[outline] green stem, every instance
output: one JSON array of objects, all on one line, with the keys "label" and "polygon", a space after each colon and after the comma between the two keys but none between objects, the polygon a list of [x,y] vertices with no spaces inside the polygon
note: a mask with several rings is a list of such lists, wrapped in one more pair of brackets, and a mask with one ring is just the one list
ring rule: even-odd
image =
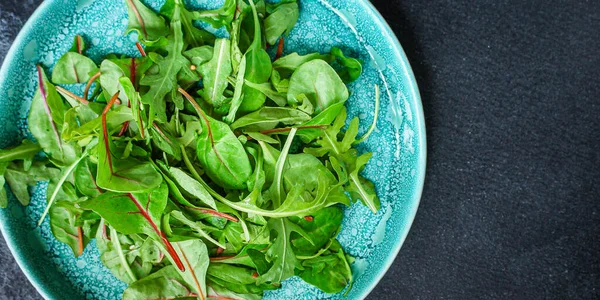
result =
[{"label": "green stem", "polygon": [[42,223],[49,212],[49,211],[51,207],[54,203],[58,194],[64,183],[76,167],[81,161],[89,155],[87,151],[83,153],[81,157],[66,169],[65,172],[58,182],[55,189],[53,193],[48,201],[48,203],[40,219],[38,222],[38,226],[41,226]]},{"label": "green stem", "polygon": [[273,199],[274,208],[278,208],[282,203],[283,185],[283,174],[285,163],[287,159],[291,145],[295,136],[297,129],[293,128],[290,132],[285,144],[282,150],[278,160],[276,164],[276,169],[275,180],[273,183],[275,190],[275,199]]},{"label": "green stem", "polygon": [[369,136],[373,133],[376,128],[380,110],[380,89],[378,85],[375,85],[376,98],[375,107],[374,119],[368,131],[358,140],[353,143],[355,145],[359,144],[367,140]]},{"label": "green stem", "polygon": [[137,281],[137,278],[131,269],[127,261],[122,249],[116,230],[112,228],[110,228],[111,243],[112,243],[115,248],[117,252],[122,265],[126,272],[131,278],[133,282]]}]

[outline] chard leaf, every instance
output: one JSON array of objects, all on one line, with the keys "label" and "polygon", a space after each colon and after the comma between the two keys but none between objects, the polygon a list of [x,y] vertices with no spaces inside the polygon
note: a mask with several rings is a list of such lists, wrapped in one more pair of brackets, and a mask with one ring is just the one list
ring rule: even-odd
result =
[{"label": "chard leaf", "polygon": [[74,171],[74,179],[75,185],[78,191],[85,196],[92,198],[99,197],[103,192],[101,188],[97,185],[95,177],[97,173],[97,166],[91,162],[88,157],[80,162],[77,166]]},{"label": "chard leaf", "polygon": [[72,47],[69,51],[81,54],[86,50],[87,45],[84,39],[81,35],[76,35],[74,38],[73,46]]},{"label": "chard leaf", "polygon": [[56,90],[55,86],[50,83],[46,78],[42,68],[37,66],[39,87],[34,97],[28,119],[30,131],[39,143],[45,153],[57,164],[63,166],[73,163],[81,155],[81,148],[72,145],[61,140],[61,134],[65,114],[67,109],[62,99]]},{"label": "chard leaf", "polygon": [[180,273],[182,277],[195,293],[197,295],[201,298],[206,297],[207,294],[206,279],[207,270],[209,266],[209,260],[207,247],[201,240],[191,240],[175,243],[174,245],[177,252],[183,260],[186,270]]},{"label": "chard leaf", "polygon": [[89,58],[74,52],[68,52],[59,59],[54,68],[52,75],[52,81],[56,84],[73,84],[84,83],[90,80],[91,76],[99,71],[99,70],[95,63]]},{"label": "chard leaf", "polygon": [[169,29],[164,19],[145,5],[139,0],[126,0],[127,8],[128,6],[129,24],[125,34],[127,34],[133,31],[137,31],[139,35],[140,39],[148,41],[155,41],[169,33]]},{"label": "chard leaf", "polygon": [[51,207],[49,213],[51,229],[57,240],[68,245],[72,250],[75,256],[78,257],[82,255],[85,248],[92,238],[97,230],[98,223],[97,220],[81,220],[84,211],[76,206],[77,197],[75,193],[75,189],[72,184],[68,183],[61,188],[65,190],[69,189],[72,192],[67,192],[62,194],[70,195],[69,199],[61,198]]}]

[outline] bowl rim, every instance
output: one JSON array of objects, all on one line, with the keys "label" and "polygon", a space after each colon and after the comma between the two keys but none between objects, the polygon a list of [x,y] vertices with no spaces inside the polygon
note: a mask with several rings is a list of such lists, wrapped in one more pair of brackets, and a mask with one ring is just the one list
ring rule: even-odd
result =
[{"label": "bowl rim", "polygon": [[[393,51],[397,57],[401,58],[398,62],[405,71],[404,75],[408,80],[408,89],[413,103],[417,110],[414,114],[416,115],[416,126],[419,131],[418,176],[414,192],[412,196],[410,211],[408,215],[408,219],[401,233],[400,237],[383,263],[384,267],[369,285],[358,294],[361,299],[366,298],[375,288],[391,267],[406,239],[414,221],[422,197],[426,172],[427,156],[427,144],[424,112],[418,85],[413,71],[405,52],[393,30],[381,14],[369,0],[358,0],[358,4],[363,4],[369,9],[375,20],[384,30],[384,38],[392,43]],[[7,53],[0,69],[0,83],[6,81],[9,70],[19,47],[30,33],[34,23],[53,3],[52,1],[43,1],[25,23],[13,42]],[[44,299],[51,299],[55,296],[48,289],[38,274],[33,271],[29,263],[22,254],[14,240],[2,235],[15,260],[27,278]],[[0,222],[0,229],[5,227],[4,222]]]}]

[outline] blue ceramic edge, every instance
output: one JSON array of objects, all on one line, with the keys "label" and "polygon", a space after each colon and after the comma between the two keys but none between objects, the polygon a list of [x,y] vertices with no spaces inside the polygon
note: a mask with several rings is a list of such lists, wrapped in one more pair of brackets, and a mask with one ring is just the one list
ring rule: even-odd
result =
[{"label": "blue ceramic edge", "polygon": [[[413,197],[409,223],[404,228],[395,244],[394,248],[383,265],[382,271],[378,275],[367,288],[362,291],[359,298],[366,298],[385,275],[393,263],[406,239],[416,215],[420,202],[423,190],[426,170],[427,150],[425,119],[421,99],[416,80],[405,53],[399,41],[390,26],[379,12],[369,0],[362,0],[377,19],[378,24],[384,31],[386,40],[394,44],[395,48],[396,56],[401,59],[399,62],[406,71],[405,74],[409,79],[409,89],[414,101],[415,106],[418,110],[417,126],[420,132],[419,149],[419,163],[418,182]],[[34,22],[50,4],[50,1],[43,1],[31,16],[25,24],[15,39],[6,56],[0,71],[0,82],[3,82],[8,76],[9,65],[13,62],[18,45],[22,44],[22,40],[30,34]],[[7,244],[17,263],[28,279],[44,299],[50,299],[52,298],[46,286],[35,272],[31,268],[30,264],[25,260],[14,240],[8,239],[3,233],[3,237]],[[4,231],[4,229],[7,225],[5,220],[0,220],[0,231]]]},{"label": "blue ceramic edge", "polygon": [[394,44],[394,49],[397,56],[401,58],[399,62],[406,71],[405,74],[409,79],[411,98],[409,99],[414,99],[414,103],[418,110],[416,113],[419,117],[417,119],[418,127],[420,132],[419,149],[419,163],[418,182],[413,197],[410,217],[409,221],[400,235],[393,250],[390,254],[385,262],[383,262],[384,266],[382,270],[363,293],[359,297],[363,299],[370,294],[385,275],[394,262],[400,251],[400,250],[406,239],[414,221],[421,199],[423,191],[426,172],[427,156],[427,145],[425,121],[424,112],[420,94],[414,73],[409,62],[405,52],[397,37],[385,19],[381,14],[369,0],[362,0],[377,19],[379,24],[385,31],[385,39]]},{"label": "blue ceramic edge", "polygon": [[[50,1],[43,1],[29,18],[15,39],[6,56],[0,70],[0,82],[4,82],[8,76],[8,72],[10,64],[13,63],[17,48],[30,33],[34,22],[50,4]],[[17,251],[18,246],[13,239],[9,239],[4,233],[2,235],[8,247],[20,268],[31,283],[44,299],[51,299],[51,295],[36,273],[32,270],[29,262],[25,260],[20,251]],[[0,219],[0,231],[4,232],[4,229],[7,225],[7,219]]]}]

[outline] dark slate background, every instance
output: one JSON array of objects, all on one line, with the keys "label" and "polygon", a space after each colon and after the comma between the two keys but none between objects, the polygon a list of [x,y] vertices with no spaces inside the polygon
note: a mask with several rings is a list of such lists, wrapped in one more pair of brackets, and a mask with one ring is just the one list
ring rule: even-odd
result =
[{"label": "dark slate background", "polygon": [[[494,0],[373,0],[374,4],[383,14],[398,36],[412,64],[421,90],[427,123],[429,150],[427,177],[422,203],[413,227],[399,256],[383,280],[371,294],[370,299],[479,299],[484,298],[537,299],[600,299],[600,1]],[[3,59],[16,34],[41,0],[0,0],[0,55]],[[0,244],[0,299],[40,299],[19,269],[2,240]]]}]

